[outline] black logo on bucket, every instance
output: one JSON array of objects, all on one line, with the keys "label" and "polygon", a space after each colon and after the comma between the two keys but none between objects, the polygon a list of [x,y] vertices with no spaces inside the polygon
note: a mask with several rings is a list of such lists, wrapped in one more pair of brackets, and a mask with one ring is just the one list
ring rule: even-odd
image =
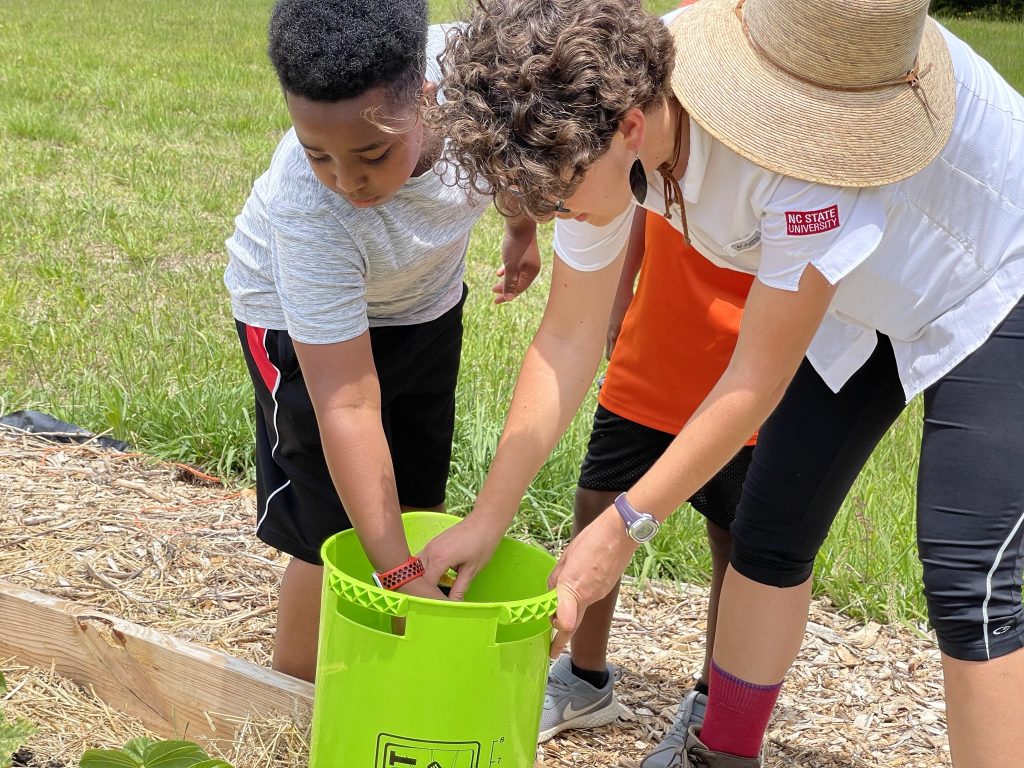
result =
[{"label": "black logo on bucket", "polygon": [[479,768],[481,746],[479,742],[459,742],[422,740],[382,733],[378,736],[375,768]]}]

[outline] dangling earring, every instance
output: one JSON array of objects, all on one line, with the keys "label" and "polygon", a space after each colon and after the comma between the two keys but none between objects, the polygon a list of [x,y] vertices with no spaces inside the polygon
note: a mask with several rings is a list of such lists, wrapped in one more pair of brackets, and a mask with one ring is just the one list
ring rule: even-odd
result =
[{"label": "dangling earring", "polygon": [[632,193],[636,201],[642,205],[646,198],[648,190],[648,181],[646,171],[637,153],[636,158],[629,171],[629,182]]}]

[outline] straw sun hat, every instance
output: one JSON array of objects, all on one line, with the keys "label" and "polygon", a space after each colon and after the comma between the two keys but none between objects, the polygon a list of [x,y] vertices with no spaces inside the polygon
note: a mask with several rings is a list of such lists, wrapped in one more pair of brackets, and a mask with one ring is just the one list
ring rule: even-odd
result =
[{"label": "straw sun hat", "polygon": [[832,185],[862,187],[894,183],[919,171],[941,151],[951,132],[955,108],[955,87],[949,51],[938,25],[927,16],[928,0],[701,0],[677,17],[671,28],[677,45],[672,90],[694,120],[725,145],[762,167],[789,176]]}]

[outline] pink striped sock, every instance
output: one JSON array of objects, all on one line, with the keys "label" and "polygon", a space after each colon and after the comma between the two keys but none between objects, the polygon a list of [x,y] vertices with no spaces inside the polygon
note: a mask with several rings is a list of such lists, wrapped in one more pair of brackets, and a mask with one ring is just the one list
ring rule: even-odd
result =
[{"label": "pink striped sock", "polygon": [[745,682],[722,669],[712,660],[707,711],[700,735],[701,740],[710,750],[752,759],[758,755],[771,714],[782,686],[781,682],[775,685],[758,685]]}]

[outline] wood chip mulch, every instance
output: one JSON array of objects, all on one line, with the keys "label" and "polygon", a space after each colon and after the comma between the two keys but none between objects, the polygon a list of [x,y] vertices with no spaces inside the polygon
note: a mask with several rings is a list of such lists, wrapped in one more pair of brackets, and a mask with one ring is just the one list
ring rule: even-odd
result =
[{"label": "wood chip mulch", "polygon": [[[0,579],[82,603],[125,619],[265,665],[269,663],[278,583],[287,559],[254,538],[254,493],[227,489],[195,468],[84,446],[54,443],[0,426]],[[857,622],[816,600],[799,660],[787,679],[768,736],[765,765],[796,768],[926,768],[949,765],[939,658],[933,640],[907,628]],[[623,589],[612,635],[611,660],[625,670],[617,691],[628,713],[619,723],[596,731],[568,731],[544,745],[540,766],[612,766],[634,768],[671,722],[677,701],[690,688],[702,662],[707,590],[689,585],[650,584]],[[0,699],[6,718],[27,717],[37,728],[25,751],[36,766],[74,766],[84,748],[117,746],[146,731],[134,720],[105,706],[87,691],[50,671],[25,668],[10,660],[0,660],[9,689]],[[234,748],[222,755],[238,768],[305,765],[309,724],[270,720],[246,723]]]}]

